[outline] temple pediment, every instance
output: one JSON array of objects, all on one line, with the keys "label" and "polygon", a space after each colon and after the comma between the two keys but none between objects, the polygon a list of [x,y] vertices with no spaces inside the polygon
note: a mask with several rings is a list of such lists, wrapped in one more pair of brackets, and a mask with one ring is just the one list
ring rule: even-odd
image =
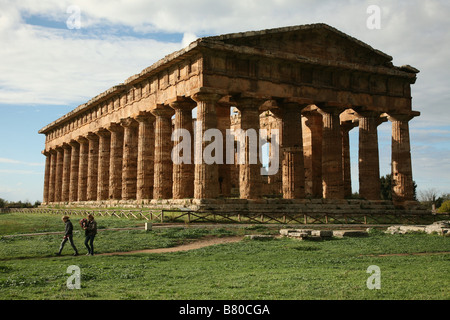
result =
[{"label": "temple pediment", "polygon": [[313,24],[311,25],[306,25],[273,29],[251,32],[235,33],[212,37],[204,38],[206,40],[219,41],[229,45],[244,46],[272,51],[284,52],[298,55],[309,58],[324,60],[336,61],[354,63],[365,65],[376,66],[393,67],[392,62],[392,57],[336,29],[325,24]]}]

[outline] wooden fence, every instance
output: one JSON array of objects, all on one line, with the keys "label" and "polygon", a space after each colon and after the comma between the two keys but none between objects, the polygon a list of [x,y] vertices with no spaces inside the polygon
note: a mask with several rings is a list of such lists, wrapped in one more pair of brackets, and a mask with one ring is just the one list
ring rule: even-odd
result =
[{"label": "wooden fence", "polygon": [[243,223],[266,224],[270,223],[283,224],[300,224],[304,225],[319,224],[359,224],[363,225],[384,224],[429,224],[437,221],[450,219],[450,214],[405,213],[401,212],[393,214],[373,213],[348,213],[344,214],[316,213],[282,213],[260,212],[230,212],[226,213],[222,212],[183,210],[147,209],[78,209],[62,208],[58,209],[52,208],[11,208],[9,209],[2,209],[1,213],[10,212],[82,216],[86,216],[89,214],[96,216],[132,219],[138,219],[160,223],[175,222],[193,223],[197,222],[224,223]]}]

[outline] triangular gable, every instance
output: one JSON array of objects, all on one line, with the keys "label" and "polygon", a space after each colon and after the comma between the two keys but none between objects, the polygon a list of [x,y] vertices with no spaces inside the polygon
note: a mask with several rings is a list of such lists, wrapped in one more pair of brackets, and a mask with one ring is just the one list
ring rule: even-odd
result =
[{"label": "triangular gable", "polygon": [[264,30],[260,31],[229,34],[205,38],[205,39],[223,42],[227,44],[260,48],[273,51],[278,51],[292,53],[307,57],[324,60],[339,61],[375,66],[393,67],[392,62],[392,57],[354,38],[343,33],[336,29],[325,24],[314,24],[310,25],[306,25]]}]

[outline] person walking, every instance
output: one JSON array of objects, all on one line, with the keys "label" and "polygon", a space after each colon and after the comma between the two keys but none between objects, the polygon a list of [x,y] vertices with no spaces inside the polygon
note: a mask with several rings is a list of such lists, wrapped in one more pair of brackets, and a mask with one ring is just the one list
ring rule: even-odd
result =
[{"label": "person walking", "polygon": [[93,244],[95,236],[97,233],[97,223],[94,218],[93,214],[89,214],[87,218],[87,222],[84,228],[85,230],[85,245],[88,250],[88,254],[86,255],[90,255],[93,256],[94,254],[94,248]]},{"label": "person walking", "polygon": [[68,216],[64,216],[63,215],[62,220],[65,224],[65,230],[63,239],[60,245],[60,247],[59,251],[56,255],[60,256],[63,249],[67,241],[69,241],[71,245],[74,250],[75,251],[74,256],[78,256],[78,251],[73,241],[73,225]]}]

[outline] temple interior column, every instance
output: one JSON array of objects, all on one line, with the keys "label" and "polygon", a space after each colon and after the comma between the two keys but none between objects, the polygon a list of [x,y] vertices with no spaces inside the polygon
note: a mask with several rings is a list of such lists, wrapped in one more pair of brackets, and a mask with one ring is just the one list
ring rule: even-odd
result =
[{"label": "temple interior column", "polygon": [[323,124],[322,159],[322,176],[323,198],[328,199],[343,199],[344,197],[343,177],[342,172],[343,167],[342,162],[342,142],[339,116],[342,110],[332,107],[319,106],[318,112],[322,114]]},{"label": "temple interior column", "polygon": [[138,133],[138,149],[137,172],[137,189],[136,198],[137,200],[152,199],[153,195],[154,173],[154,149],[155,145],[154,140],[154,131],[155,133],[154,125],[155,119],[152,114],[146,112],[139,114],[135,119],[139,122]]},{"label": "temple interior column", "polygon": [[79,156],[78,191],[78,201],[87,201],[87,180],[88,174],[89,152],[89,142],[85,137],[80,137],[76,140],[80,146]]},{"label": "temple interior column", "polygon": [[88,144],[89,148],[88,160],[87,177],[87,201],[97,201],[98,173],[98,169],[99,147],[99,138],[96,134],[92,133],[88,133],[87,138],[89,142]]},{"label": "temple interior column", "polygon": [[394,201],[398,202],[413,201],[414,199],[414,189],[412,173],[409,127],[409,121],[414,117],[410,115],[392,115],[390,114],[388,118],[392,123],[392,173],[393,185],[392,196]]},{"label": "temple interior column", "polygon": [[177,156],[183,158],[185,150],[183,150],[183,155],[179,152],[180,150],[176,149],[178,144],[182,142],[179,130],[185,130],[190,134],[191,140],[190,142],[191,146],[190,150],[191,158],[189,163],[173,163],[173,199],[177,199],[194,198],[194,176],[195,166],[193,162],[194,150],[193,140],[194,136],[193,131],[192,110],[196,105],[194,101],[185,100],[187,101],[177,101],[170,103],[170,107],[175,110],[175,115],[174,128],[175,132],[174,141],[174,150],[178,150]]},{"label": "temple interior column", "polygon": [[64,159],[64,149],[60,147],[59,147],[55,149],[57,153],[56,156],[56,163],[55,184],[55,189],[54,202],[61,202],[62,192],[63,169]]},{"label": "temple interior column", "polygon": [[71,154],[71,146],[68,144],[64,144],[63,147],[63,171],[62,186],[62,190],[61,201],[64,202],[68,202],[69,200],[70,179]]},{"label": "temple interior column", "polygon": [[302,114],[303,143],[305,174],[305,191],[306,195],[315,198],[321,198],[323,195],[322,180],[322,146],[323,124],[322,115],[315,111],[304,111]]},{"label": "temple interior column", "polygon": [[70,175],[69,198],[69,202],[74,202],[78,201],[78,184],[79,176],[78,178],[79,172],[80,149],[80,145],[78,142],[74,141],[70,141],[69,145],[71,146],[71,150],[70,171]]},{"label": "temple interior column", "polygon": [[109,174],[110,172],[109,181],[109,194],[108,198],[111,200],[120,200],[122,196],[122,176],[123,154],[123,140],[124,142],[123,127],[119,124],[115,123],[111,123],[107,128],[111,135],[110,140],[111,145],[110,148],[110,165]]},{"label": "temple interior column", "polygon": [[155,138],[154,161],[154,176],[153,195],[153,199],[172,199],[173,172],[173,164],[171,158],[172,147],[173,145],[171,140],[172,130],[172,122],[171,118],[175,112],[168,106],[159,105],[156,109],[151,110],[151,112],[155,117]]},{"label": "temple interior column", "polygon": [[122,200],[129,200],[136,199],[137,185],[137,178],[138,136],[138,124],[133,118],[121,119],[121,124],[124,129],[123,159],[122,168]]},{"label": "temple interior column", "polygon": [[[244,151],[244,155],[245,163],[241,163],[239,166],[239,177],[240,199],[256,199],[261,198],[261,185],[262,181],[261,174],[261,165],[259,157],[259,133],[260,125],[259,108],[263,101],[251,98],[242,98],[237,101],[237,108],[239,109],[241,116],[241,128],[245,135],[240,139],[239,144],[244,143],[244,148],[240,145],[241,152]],[[253,129],[257,139],[252,140],[251,138],[252,134]]]},{"label": "temple interior column", "polygon": [[343,177],[344,197],[349,199],[352,195],[352,188],[351,169],[350,146],[349,133],[357,124],[357,122],[349,121],[342,121],[341,124],[342,146],[342,159],[343,167],[342,171]]},{"label": "temple interior column", "polygon": [[206,164],[203,158],[203,152],[208,143],[203,140],[204,133],[209,129],[217,129],[217,102],[220,100],[221,96],[217,94],[207,93],[198,93],[191,97],[191,98],[197,102],[197,120],[195,130],[195,146],[194,157],[196,161],[195,165],[194,184],[194,198],[199,199],[213,199],[219,197],[218,164]]},{"label": "temple interior column", "polygon": [[282,161],[283,154],[281,151],[282,140],[283,136],[283,121],[281,112],[278,112],[278,109],[272,109],[271,111],[274,117],[275,126],[272,128],[278,130],[278,145],[275,145],[275,141],[272,141],[271,132],[267,134],[270,140],[270,144],[269,157],[272,158],[275,152],[275,148],[278,148],[279,162],[279,167],[276,173],[268,176],[268,182],[271,186],[270,188],[273,194],[277,195],[283,195],[283,185],[282,181],[283,177],[283,159]]},{"label": "temple interior column", "polygon": [[300,199],[305,197],[305,173],[303,147],[303,139],[301,121],[301,112],[304,106],[302,106],[297,103],[284,103],[281,105],[283,133],[281,149],[282,155],[283,199]]},{"label": "temple interior column", "polygon": [[360,196],[368,200],[380,200],[380,190],[381,186],[380,181],[379,158],[377,128],[380,114],[375,112],[370,112],[358,111],[359,125],[359,192]]},{"label": "temple interior column", "polygon": [[97,194],[97,201],[107,200],[109,196],[109,178],[110,160],[110,156],[111,136],[109,131],[105,129],[101,129],[95,133],[99,136],[99,144],[98,167],[98,171]]},{"label": "temple interior column", "polygon": [[231,164],[227,164],[226,157],[226,142],[225,138],[226,136],[227,130],[231,128],[230,107],[229,105],[223,105],[219,104],[216,106],[217,124],[217,128],[221,131],[223,138],[223,164],[218,164],[219,194],[224,197],[229,197],[231,194]]}]

